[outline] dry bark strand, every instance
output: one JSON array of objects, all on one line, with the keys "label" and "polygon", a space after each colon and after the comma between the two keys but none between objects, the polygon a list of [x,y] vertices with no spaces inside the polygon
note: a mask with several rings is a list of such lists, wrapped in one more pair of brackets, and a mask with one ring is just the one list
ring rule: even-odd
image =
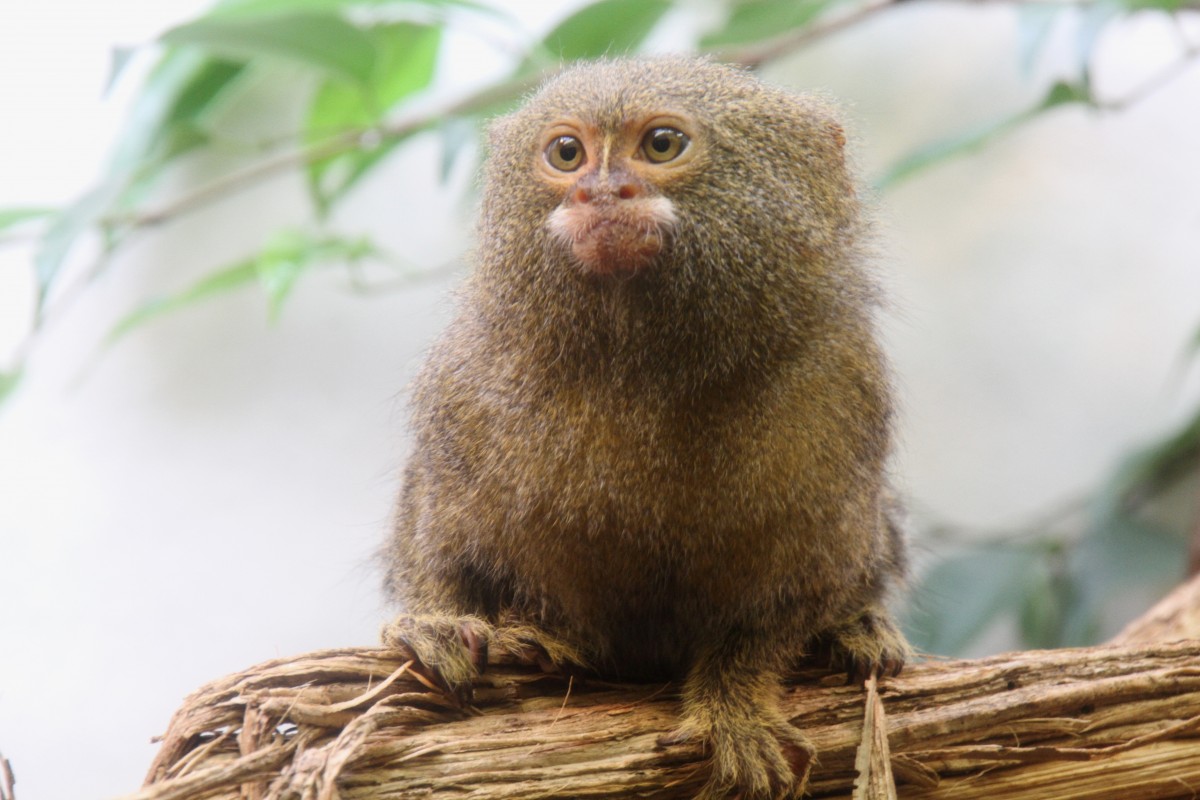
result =
[{"label": "dry bark strand", "polygon": [[[430,684],[403,651],[362,648],[324,651],[267,663],[208,685],[191,696],[173,718],[145,787],[130,800],[215,797],[263,800],[444,797],[467,798],[690,798],[706,777],[704,754],[697,746],[659,747],[655,740],[676,723],[678,699],[674,687],[617,685],[542,674],[535,666],[496,663],[477,685],[473,707],[460,707]],[[1113,798],[1164,800],[1200,796],[1200,640],[1157,645],[1113,645],[1086,649],[1022,652],[977,660],[917,664],[872,692],[836,684],[843,678],[812,670],[794,677],[782,697],[787,714],[816,742],[820,756],[809,787],[813,798],[850,797],[855,790],[856,757],[867,767],[855,798]]]}]

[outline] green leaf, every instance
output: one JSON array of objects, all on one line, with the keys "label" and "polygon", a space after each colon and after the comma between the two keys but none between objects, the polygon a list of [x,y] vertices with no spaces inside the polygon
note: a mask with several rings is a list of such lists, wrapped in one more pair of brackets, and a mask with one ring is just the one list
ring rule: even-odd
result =
[{"label": "green leaf", "polygon": [[396,149],[401,144],[420,131],[413,130],[401,136],[387,136],[368,147],[362,147],[335,157],[323,168],[319,177],[320,184],[310,184],[319,215],[324,216],[333,205],[344,196],[365,176]]},{"label": "green leaf", "polygon": [[1181,579],[1186,558],[1186,547],[1182,538],[1159,526],[1123,514],[1099,519],[1073,548],[1068,559],[1069,571],[1078,590],[1075,604],[1064,616],[1061,635],[1057,644],[1061,646],[1081,646],[1095,643],[1102,632],[1101,620],[1110,620],[1113,612],[1111,600],[1140,587],[1152,587],[1157,595]]},{"label": "green leaf", "polygon": [[285,231],[274,237],[257,257],[254,263],[258,280],[268,294],[271,320],[277,319],[284,303],[301,275],[314,267],[331,262],[354,262],[379,253],[376,247],[368,240],[360,238],[350,239],[331,237],[314,238],[306,233]]},{"label": "green leaf", "polygon": [[1184,355],[1185,360],[1190,360],[1196,357],[1200,352],[1200,327],[1193,334],[1185,346]]},{"label": "green leaf", "polygon": [[112,89],[136,53],[136,49],[128,47],[114,47],[110,54],[110,67],[103,91],[107,95]]},{"label": "green leaf", "polygon": [[1076,34],[1076,58],[1081,74],[1088,74],[1096,44],[1105,27],[1122,13],[1121,5],[1111,0],[1099,0],[1087,4],[1082,8],[1081,17]]},{"label": "green leaf", "polygon": [[1120,5],[1131,12],[1145,10],[1158,10],[1170,13],[1174,13],[1181,10],[1187,6],[1186,0],[1120,0]]},{"label": "green leaf", "polygon": [[110,181],[82,195],[75,203],[51,217],[51,223],[42,237],[34,257],[34,264],[38,287],[37,308],[40,315],[51,289],[59,275],[67,257],[82,234],[98,225],[101,218],[111,207],[124,188],[122,182]]},{"label": "green leaf", "polygon": [[118,150],[110,165],[108,179],[116,188],[109,212],[124,212],[137,206],[158,181],[167,167],[180,157],[209,143],[211,139],[207,125],[207,116],[236,90],[246,73],[245,65],[239,63],[203,57],[196,53],[171,52],[165,55],[141,93],[125,126]]},{"label": "green leaf", "polygon": [[1018,46],[1020,69],[1027,78],[1032,72],[1038,58],[1047,43],[1056,23],[1062,14],[1063,7],[1053,4],[1022,4],[1017,7],[1018,19]]},{"label": "green leaf", "polygon": [[476,137],[478,130],[478,125],[472,120],[461,118],[450,118],[442,122],[438,127],[438,132],[441,142],[441,157],[439,161],[439,180],[445,185],[459,157]]},{"label": "green leaf", "polygon": [[104,344],[108,346],[149,322],[168,313],[182,309],[208,299],[256,283],[258,275],[254,259],[238,263],[209,275],[182,292],[173,296],[149,301],[122,318],[107,335]]},{"label": "green leaf", "polygon": [[54,215],[58,210],[51,208],[28,208],[14,208],[0,209],[0,231],[16,226],[29,221],[46,218]]},{"label": "green leaf", "polygon": [[261,254],[256,264],[256,275],[259,282],[267,292],[269,305],[269,318],[273,321],[277,320],[282,309],[284,302],[290,294],[300,276],[311,264],[309,260],[284,252],[268,253]]},{"label": "green leaf", "polygon": [[118,151],[112,162],[112,172],[131,173],[145,169],[151,161],[161,165],[185,151],[177,145],[179,129],[197,129],[216,103],[227,95],[243,75],[245,67],[243,63],[208,58],[197,53],[173,51],[166,53],[151,73],[140,93],[125,124]]},{"label": "green leaf", "polygon": [[1054,84],[1036,105],[1011,116],[988,124],[974,131],[937,141],[918,149],[898,162],[875,183],[880,189],[888,188],[924,170],[958,156],[977,151],[994,140],[1052,108],[1071,103],[1093,104],[1094,100],[1087,86],[1060,81]]},{"label": "green leaf", "polygon": [[298,11],[343,12],[355,7],[383,6],[389,8],[411,6],[440,11],[459,8],[499,17],[509,17],[506,13],[487,4],[473,0],[224,0],[209,12],[208,17],[263,16],[292,13]]},{"label": "green leaf", "polygon": [[101,226],[101,221],[115,211],[133,205],[139,193],[149,188],[158,173],[148,164],[155,153],[161,161],[166,149],[164,142],[177,133],[179,124],[195,120],[213,99],[236,75],[240,68],[206,59],[194,54],[167,53],[150,73],[132,108],[103,181],[55,216],[35,255],[35,268],[39,285],[38,308],[39,314],[67,256],[83,233]]},{"label": "green leaf", "polygon": [[1068,614],[1064,623],[1063,644],[1072,645],[1093,643],[1101,630],[1100,620],[1110,617],[1106,606],[1111,598],[1135,587],[1167,588],[1179,579],[1186,557],[1184,540],[1167,529],[1134,515],[1136,504],[1167,488],[1173,480],[1193,469],[1200,460],[1200,409],[1195,415],[1167,436],[1125,458],[1094,494],[1090,511],[1089,527],[1070,555],[1069,568],[1080,588],[1081,607]]},{"label": "green leaf", "polygon": [[358,238],[351,239],[335,236],[315,237],[306,233],[286,231],[275,235],[256,255],[210,274],[178,294],[145,303],[121,319],[106,337],[104,345],[109,346],[147,323],[164,315],[251,285],[260,285],[268,295],[270,318],[275,319],[301,274],[317,266],[332,262],[356,261],[380,253],[369,240]]},{"label": "green leaf", "polygon": [[746,0],[735,5],[732,13],[723,27],[704,36],[699,44],[704,48],[714,48],[771,38],[784,32],[805,26],[839,0]]},{"label": "green leaf", "polygon": [[1027,591],[1027,577],[1042,556],[1038,549],[1007,543],[1000,543],[973,549],[940,562],[924,575],[914,592],[916,606],[909,611],[905,626],[914,645],[923,651],[944,654],[958,654],[1000,615],[1017,611],[1024,602]]},{"label": "green leaf", "polygon": [[1039,104],[1024,114],[1025,119],[1031,118],[1037,114],[1061,105],[1081,103],[1094,105],[1095,101],[1087,82],[1072,83],[1065,81],[1057,81],[1050,89]]},{"label": "green leaf", "polygon": [[195,125],[204,119],[227,89],[243,76],[246,66],[241,62],[218,59],[205,59],[182,81],[174,92],[162,122],[164,127],[185,124]]},{"label": "green leaf", "polygon": [[[330,135],[353,130],[365,130],[380,124],[387,112],[403,99],[428,86],[432,79],[441,42],[441,27],[412,23],[394,23],[366,29],[377,54],[375,69],[366,86],[353,86],[334,80],[327,80],[318,90],[312,102],[306,127],[306,139],[311,144],[326,140]],[[310,190],[322,214],[382,158],[377,147],[369,151],[355,150],[310,162],[308,170]]]},{"label": "green leaf", "polygon": [[566,61],[620,55],[636,49],[645,39],[671,5],[670,0],[599,0],[582,8],[562,21],[547,34],[539,45],[535,55],[525,60],[517,70],[517,74],[524,74],[540,68],[547,61]]},{"label": "green leaf", "polygon": [[1064,576],[1053,574],[1044,560],[1034,566],[1023,578],[1024,596],[1021,602],[1018,617],[1019,628],[1025,648],[1048,648],[1059,646],[1065,618],[1076,594],[1070,580]]},{"label": "green leaf", "polygon": [[24,372],[20,369],[11,371],[0,371],[0,404],[3,404],[13,393],[20,383]]},{"label": "green leaf", "polygon": [[1101,623],[1102,606],[1105,595],[1096,591],[1097,587],[1094,581],[1075,573],[1071,586],[1073,590],[1062,612],[1057,640],[1049,646],[1064,647],[1080,647],[1095,644],[1100,641],[1102,628]]},{"label": "green leaf", "polygon": [[1025,115],[1021,114],[1014,117],[991,123],[977,130],[935,141],[916,150],[893,165],[890,170],[877,180],[877,186],[881,189],[890,188],[918,173],[956,157],[977,151],[993,140],[1007,132],[1025,119]]},{"label": "green leaf", "polygon": [[1158,525],[1126,515],[1103,518],[1079,540],[1072,555],[1072,569],[1073,573],[1091,575],[1098,585],[1108,592],[1141,584],[1159,582],[1171,585],[1181,578],[1186,560],[1186,545],[1183,538]]},{"label": "green leaf", "polygon": [[208,58],[197,52],[176,50],[165,53],[146,80],[125,122],[117,149],[108,166],[105,181],[110,188],[110,214],[133,208],[155,184],[167,166],[179,157],[209,141],[206,126],[207,116],[239,86],[245,73],[244,64]]},{"label": "green leaf", "polygon": [[318,88],[310,105],[306,129],[306,141],[310,144],[324,140],[331,135],[353,130],[361,130],[378,124],[381,114],[374,106],[374,101],[362,87],[352,87],[340,81],[328,80]]},{"label": "green leaf", "polygon": [[1170,433],[1152,444],[1135,452],[1120,462],[1097,496],[1096,520],[1102,520],[1120,517],[1131,503],[1144,499],[1163,489],[1174,479],[1200,462],[1200,408],[1191,417]]},{"label": "green leaf", "polygon": [[385,112],[402,99],[428,86],[432,80],[442,39],[442,27],[403,22],[374,26],[367,31],[376,49],[376,66],[367,90],[371,103],[378,112]]},{"label": "green leaf", "polygon": [[335,13],[306,12],[257,16],[204,17],[169,30],[160,37],[160,41],[171,46],[195,46],[208,53],[240,59],[249,59],[266,56],[284,58],[361,85],[368,85],[375,68],[376,56],[370,36]]}]

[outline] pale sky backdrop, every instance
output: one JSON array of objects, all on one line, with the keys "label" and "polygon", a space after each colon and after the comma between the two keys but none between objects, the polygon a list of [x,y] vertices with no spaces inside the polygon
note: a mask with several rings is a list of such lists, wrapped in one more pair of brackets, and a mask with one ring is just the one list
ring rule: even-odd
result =
[{"label": "pale sky backdrop", "polygon": [[[273,327],[261,297],[250,291],[166,318],[129,337],[86,374],[83,368],[109,325],[146,293],[167,292],[253,251],[263,230],[304,219],[300,178],[285,175],[145,236],[38,344],[26,382],[0,413],[0,749],[14,763],[21,800],[111,797],[137,788],[173,709],[200,684],[266,659],[326,647],[373,644],[385,615],[373,553],[383,540],[404,451],[404,387],[424,348],[449,313],[449,278],[370,298],[355,297],[334,272],[303,281]],[[895,301],[886,329],[903,395],[902,449],[895,468],[901,484],[919,505],[954,521],[998,528],[1091,485],[1123,450],[1178,418],[1198,388],[1172,371],[1182,343],[1200,320],[1200,69],[1195,69],[1124,114],[1098,116],[1075,108],[1041,119],[977,154],[940,167],[879,197],[884,270]],[[1002,5],[917,4],[885,15],[772,67],[769,79],[828,91],[846,102],[859,164],[868,176],[932,137],[973,128],[1029,104],[1069,55],[1052,56],[1026,77],[1017,62],[1015,16]],[[0,206],[67,203],[99,176],[134,81],[101,99],[111,46],[143,43],[207,5],[199,0],[5,0],[0,6]],[[470,213],[457,190],[472,179],[461,169],[449,190],[437,186],[438,146],[431,140],[418,143],[350,200],[335,217],[341,230],[367,230],[423,266],[445,264],[469,242]],[[1120,93],[1157,69],[1177,44],[1170,25],[1147,15],[1102,41],[1099,84]],[[28,246],[0,248],[0,359],[6,359],[29,318]],[[488,78],[507,63],[492,41],[457,37],[439,79],[448,90]],[[566,13],[563,3],[510,2],[536,32]],[[682,32],[668,29],[658,39],[667,48]],[[1070,30],[1054,43],[1067,53]]]}]

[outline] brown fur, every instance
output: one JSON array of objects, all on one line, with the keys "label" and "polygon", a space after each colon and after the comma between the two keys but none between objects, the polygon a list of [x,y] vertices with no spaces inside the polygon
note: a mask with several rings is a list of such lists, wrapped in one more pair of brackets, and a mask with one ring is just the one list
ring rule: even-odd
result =
[{"label": "brown fur", "polygon": [[[690,58],[598,62],[567,70],[492,129],[475,270],[462,288],[457,316],[432,350],[414,394],[415,449],[408,466],[389,554],[388,592],[406,609],[384,638],[408,643],[453,686],[469,682],[479,662],[477,645],[516,625],[557,661],[575,661],[617,679],[684,678],[684,722],[672,740],[700,736],[713,752],[713,773],[703,797],[790,798],[801,793],[813,748],[777,711],[778,674],[794,659],[823,640],[851,674],[898,671],[908,649],[881,603],[889,582],[903,573],[902,543],[888,520],[885,466],[891,439],[890,384],[873,325],[877,294],[865,265],[862,212],[844,162],[842,129],[824,102],[768,87],[746,72]],[[692,139],[691,161],[662,174],[632,157],[627,165],[640,199],[611,201],[635,216],[631,226],[667,219],[661,210],[637,212],[645,194],[669,198],[673,214],[650,260],[634,269],[585,268],[589,256],[547,221],[573,191],[547,181],[541,160],[546,128],[567,117],[602,135],[663,112],[685,121]]]}]

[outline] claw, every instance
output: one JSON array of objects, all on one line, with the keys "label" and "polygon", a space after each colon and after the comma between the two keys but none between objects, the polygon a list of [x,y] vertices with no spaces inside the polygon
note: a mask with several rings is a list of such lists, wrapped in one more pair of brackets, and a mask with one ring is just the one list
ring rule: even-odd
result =
[{"label": "claw", "polygon": [[417,658],[424,673],[462,703],[469,702],[473,696],[472,681],[486,663],[488,642],[492,627],[480,618],[467,615],[427,614],[400,616],[384,628],[383,639],[387,645],[406,648]]},{"label": "claw", "polygon": [[831,666],[835,671],[843,669],[847,672],[846,685],[862,684],[873,675],[881,678],[896,677],[900,672],[911,650],[896,625],[882,608],[867,608],[860,616],[829,633]]},{"label": "claw", "polygon": [[901,672],[905,663],[903,659],[884,657],[879,663],[872,663],[855,658],[849,659],[845,665],[847,674],[846,685],[860,685],[865,684],[867,680],[873,676],[880,678],[893,678],[898,676]]},{"label": "claw", "polygon": [[467,649],[472,664],[481,673],[486,670],[488,658],[488,641],[486,637],[480,637],[472,625],[464,623],[460,625],[460,634]]}]

